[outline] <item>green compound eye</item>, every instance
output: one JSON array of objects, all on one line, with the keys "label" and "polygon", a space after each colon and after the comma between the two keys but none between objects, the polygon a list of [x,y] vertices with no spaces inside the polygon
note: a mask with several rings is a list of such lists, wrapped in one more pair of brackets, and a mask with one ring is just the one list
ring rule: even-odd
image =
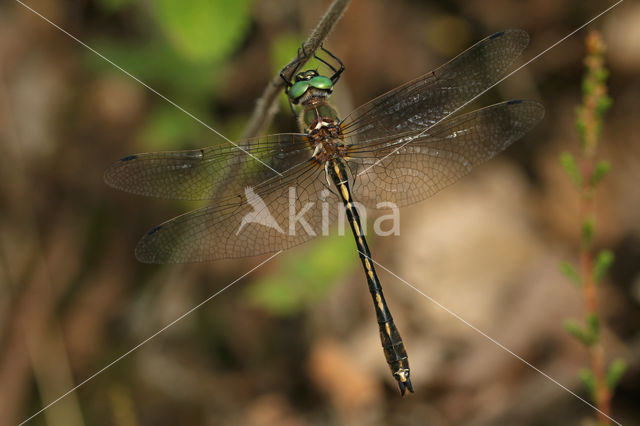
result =
[{"label": "green compound eye", "polygon": [[320,89],[330,89],[333,87],[333,83],[330,78],[328,78],[324,76],[314,76],[309,82],[310,85],[315,88]]},{"label": "green compound eye", "polygon": [[294,100],[299,98],[306,92],[310,85],[310,81],[297,81],[289,90],[289,97]]}]

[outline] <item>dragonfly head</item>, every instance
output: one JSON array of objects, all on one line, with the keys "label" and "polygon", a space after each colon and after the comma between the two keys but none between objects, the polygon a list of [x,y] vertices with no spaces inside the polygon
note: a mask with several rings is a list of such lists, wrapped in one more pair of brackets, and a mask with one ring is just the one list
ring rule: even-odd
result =
[{"label": "dragonfly head", "polygon": [[331,94],[333,87],[333,81],[329,78],[321,75],[315,70],[307,70],[299,73],[295,76],[294,81],[295,81],[288,90],[288,95],[292,103],[296,104],[302,101],[303,103],[310,97],[318,96],[325,97]]}]

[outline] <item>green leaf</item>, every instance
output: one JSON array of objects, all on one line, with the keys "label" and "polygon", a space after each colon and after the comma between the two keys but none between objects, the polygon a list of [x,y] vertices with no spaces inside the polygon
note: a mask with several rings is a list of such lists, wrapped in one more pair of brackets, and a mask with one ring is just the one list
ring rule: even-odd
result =
[{"label": "green leaf", "polygon": [[613,263],[615,257],[612,251],[608,250],[601,250],[598,254],[594,266],[594,274],[596,283],[600,283],[603,279],[606,274]]},{"label": "green leaf", "polygon": [[304,38],[296,34],[285,33],[276,37],[271,44],[269,54],[272,74],[279,73],[285,65],[287,65],[294,57],[304,41]]},{"label": "green leaf", "polygon": [[581,369],[578,375],[584,384],[590,394],[592,399],[594,399],[595,392],[595,379],[593,374],[591,370],[585,369]]},{"label": "green leaf", "polygon": [[562,166],[571,179],[575,185],[579,187],[581,185],[582,181],[581,175],[573,155],[567,152],[561,153],[560,161]]},{"label": "green leaf", "polygon": [[627,363],[622,359],[617,358],[613,361],[609,367],[606,378],[607,384],[610,390],[614,389],[618,384],[620,380],[624,374],[627,368]]},{"label": "green leaf", "polygon": [[581,326],[574,320],[565,320],[563,324],[564,327],[567,332],[580,341],[587,346],[589,340],[587,334]]},{"label": "green leaf", "polygon": [[[211,93],[222,80],[219,68],[204,64],[193,64],[187,61],[168,45],[158,40],[124,44],[105,39],[95,39],[90,42],[98,51],[130,73],[188,110],[192,109],[191,102],[198,97],[202,99],[197,101],[207,105],[211,100]],[[87,65],[98,72],[121,74],[109,63],[89,52],[86,56]]]},{"label": "green leaf", "polygon": [[596,113],[600,116],[604,115],[605,112],[609,110],[612,105],[613,102],[611,97],[607,96],[602,96],[597,100],[596,107]]},{"label": "green leaf", "polygon": [[605,160],[600,160],[596,165],[594,169],[593,173],[591,177],[591,182],[594,187],[601,182],[603,178],[607,175],[610,170],[611,166],[609,162]]},{"label": "green leaf", "polygon": [[586,218],[582,225],[582,243],[588,246],[592,243],[593,238],[595,234],[595,222],[593,218]]},{"label": "green leaf", "polygon": [[599,83],[605,83],[607,79],[609,76],[609,72],[607,69],[603,68],[601,69],[600,69],[594,73],[595,75],[596,81],[597,79]]},{"label": "green leaf", "polygon": [[582,283],[580,275],[573,265],[566,261],[561,263],[560,268],[562,273],[574,283],[577,287],[581,287]]},{"label": "green leaf", "polygon": [[565,320],[563,324],[566,331],[586,346],[591,346],[597,341],[599,334],[599,325],[597,317],[593,318],[587,317],[587,327],[586,331],[580,324],[573,320]]},{"label": "green leaf", "polygon": [[353,251],[353,240],[347,236],[341,237],[327,237],[316,240],[308,249],[298,254],[288,255],[281,265],[280,271],[273,275],[259,281],[247,288],[245,295],[249,303],[277,315],[291,315],[303,309],[308,305],[322,300],[338,279],[355,266],[358,258]]},{"label": "green leaf", "polygon": [[586,338],[587,336],[588,345],[592,345],[596,343],[599,339],[600,333],[600,328],[599,323],[600,325],[599,317],[595,314],[592,313],[587,315],[586,319],[587,329],[587,333]]},{"label": "green leaf", "polygon": [[584,118],[584,114],[585,110],[583,106],[577,106],[575,112],[576,110],[576,129],[578,133],[580,144],[584,145],[585,138],[586,134],[586,123]]},{"label": "green leaf", "polygon": [[194,62],[211,62],[220,60],[230,53],[242,40],[249,27],[250,21],[250,11],[252,0],[158,0],[153,2],[155,15],[158,24],[176,50]]},{"label": "green leaf", "polygon": [[200,135],[201,127],[181,111],[169,104],[165,103],[159,103],[152,110],[137,136],[137,142],[140,146],[140,149],[146,151],[160,151],[176,149],[186,149],[191,147],[185,146],[187,140],[195,140]]},{"label": "green leaf", "polygon": [[582,91],[583,95],[591,95],[594,90],[594,84],[590,79],[585,76],[582,81]]}]

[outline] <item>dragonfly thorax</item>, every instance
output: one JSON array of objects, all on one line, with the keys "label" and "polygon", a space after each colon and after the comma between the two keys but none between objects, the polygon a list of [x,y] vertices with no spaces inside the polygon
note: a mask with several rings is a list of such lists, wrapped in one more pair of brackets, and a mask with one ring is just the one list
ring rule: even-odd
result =
[{"label": "dragonfly thorax", "polygon": [[[333,127],[337,128],[337,131],[341,134],[339,127],[340,122],[337,111],[330,105],[326,102],[326,98],[316,96],[309,99],[303,104],[303,110],[300,115],[299,125],[302,132],[309,134],[321,132]],[[337,134],[331,136],[338,136]]]},{"label": "dragonfly thorax", "polygon": [[313,158],[321,164],[323,164],[332,159],[346,156],[347,148],[343,142],[343,136],[339,118],[336,110],[325,101],[325,98],[314,97],[310,99],[303,105],[304,109],[300,116],[300,128],[308,137],[314,151]]},{"label": "dragonfly thorax", "polygon": [[339,122],[332,119],[321,118],[312,123],[311,127],[308,128],[306,132],[314,150],[313,157],[318,163],[323,164],[330,160],[347,156],[347,148],[343,142],[343,137]]}]

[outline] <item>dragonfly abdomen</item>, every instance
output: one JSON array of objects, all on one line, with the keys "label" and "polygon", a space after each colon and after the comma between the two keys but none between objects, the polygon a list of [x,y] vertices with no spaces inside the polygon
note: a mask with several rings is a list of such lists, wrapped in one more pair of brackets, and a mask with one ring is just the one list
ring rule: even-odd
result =
[{"label": "dragonfly abdomen", "polygon": [[384,354],[391,371],[399,386],[402,396],[408,388],[413,393],[412,385],[409,377],[410,373],[407,354],[401,337],[395,325],[383,294],[381,285],[376,273],[371,256],[362,228],[357,210],[351,198],[351,192],[349,188],[349,181],[345,163],[343,159],[335,159],[327,163],[327,172],[339,193],[344,205],[347,217],[352,229],[361,261],[365,271],[368,285],[374,304],[375,311],[380,330],[380,336]]}]

